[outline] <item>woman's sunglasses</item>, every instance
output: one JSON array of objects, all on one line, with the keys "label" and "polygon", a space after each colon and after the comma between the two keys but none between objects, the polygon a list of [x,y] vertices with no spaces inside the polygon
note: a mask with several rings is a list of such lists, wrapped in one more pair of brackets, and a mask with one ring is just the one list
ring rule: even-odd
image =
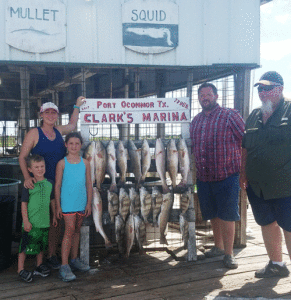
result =
[{"label": "woman's sunglasses", "polygon": [[269,91],[275,88],[277,86],[258,86],[258,91],[259,93],[263,91]]}]

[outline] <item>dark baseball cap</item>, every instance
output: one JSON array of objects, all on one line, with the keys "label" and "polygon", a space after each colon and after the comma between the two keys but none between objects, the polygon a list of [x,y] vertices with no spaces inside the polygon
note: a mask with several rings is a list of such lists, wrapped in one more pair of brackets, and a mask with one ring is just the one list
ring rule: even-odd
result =
[{"label": "dark baseball cap", "polygon": [[284,82],[282,76],[278,73],[274,71],[271,71],[264,73],[261,77],[259,81],[253,86],[257,87],[256,86],[261,84],[262,85],[267,85],[272,86],[270,85],[280,86],[284,86]]}]

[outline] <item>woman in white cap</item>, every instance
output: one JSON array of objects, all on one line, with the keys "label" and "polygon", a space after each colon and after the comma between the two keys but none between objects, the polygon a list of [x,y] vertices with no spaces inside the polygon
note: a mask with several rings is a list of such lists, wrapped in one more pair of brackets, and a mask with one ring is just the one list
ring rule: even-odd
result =
[{"label": "woman in white cap", "polygon": [[[55,181],[55,176],[56,166],[59,161],[65,157],[66,150],[62,136],[72,132],[76,127],[79,115],[80,107],[83,103],[85,98],[80,95],[77,100],[73,113],[68,124],[64,125],[56,126],[59,114],[59,110],[57,106],[51,102],[44,103],[41,107],[40,112],[40,116],[42,119],[41,126],[30,130],[26,135],[24,139],[19,157],[19,162],[24,178],[24,188],[34,189],[34,178],[30,176],[27,168],[26,159],[30,154],[37,154],[44,157],[46,169],[45,178]],[[48,264],[54,269],[58,269],[60,265],[55,255],[56,253],[56,246],[59,236],[59,228],[55,228],[51,225],[50,229],[49,238]]]}]

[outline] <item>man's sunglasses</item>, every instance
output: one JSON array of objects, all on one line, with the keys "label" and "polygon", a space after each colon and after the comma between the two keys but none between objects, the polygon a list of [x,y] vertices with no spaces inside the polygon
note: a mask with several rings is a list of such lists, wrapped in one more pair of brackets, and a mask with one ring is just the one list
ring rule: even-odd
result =
[{"label": "man's sunglasses", "polygon": [[277,86],[272,85],[274,86],[258,86],[258,92],[267,91],[269,91],[275,88]]}]

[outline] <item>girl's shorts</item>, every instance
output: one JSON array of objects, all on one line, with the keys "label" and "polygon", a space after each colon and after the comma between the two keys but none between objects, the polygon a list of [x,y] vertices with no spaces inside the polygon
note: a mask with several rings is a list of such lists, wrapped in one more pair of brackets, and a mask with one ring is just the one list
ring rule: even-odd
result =
[{"label": "girl's shorts", "polygon": [[82,217],[85,216],[85,210],[81,211],[71,212],[63,212],[63,215],[73,215],[77,214]]},{"label": "girl's shorts", "polygon": [[46,250],[48,245],[48,238],[49,228],[32,228],[29,233],[22,229],[22,237],[19,248],[19,253],[25,252],[26,254],[33,255],[39,254],[41,252]]}]

